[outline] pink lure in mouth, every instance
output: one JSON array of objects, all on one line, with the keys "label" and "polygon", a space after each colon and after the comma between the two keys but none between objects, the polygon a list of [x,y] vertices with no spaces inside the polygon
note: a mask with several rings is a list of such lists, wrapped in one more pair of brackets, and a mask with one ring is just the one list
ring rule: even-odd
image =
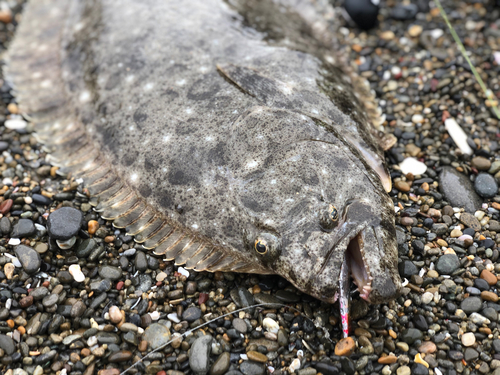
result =
[{"label": "pink lure in mouth", "polygon": [[369,296],[372,289],[371,284],[373,279],[367,266],[367,264],[364,258],[365,257],[364,244],[361,233],[360,233],[351,240],[347,248],[345,255],[345,261],[348,265],[349,271],[354,283],[358,288],[360,295],[360,297],[369,302]]}]

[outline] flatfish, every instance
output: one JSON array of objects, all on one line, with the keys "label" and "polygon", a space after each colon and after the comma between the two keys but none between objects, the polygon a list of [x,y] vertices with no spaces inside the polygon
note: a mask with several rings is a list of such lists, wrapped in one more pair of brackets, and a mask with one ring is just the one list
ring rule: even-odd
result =
[{"label": "flatfish", "polygon": [[327,1],[279,0],[233,1],[211,0],[80,0],[38,0],[29,2],[8,55],[7,76],[14,86],[20,108],[33,125],[39,140],[44,143],[55,165],[81,179],[89,190],[95,210],[119,228],[124,228],[146,249],[195,271],[226,271],[281,275],[302,291],[329,303],[338,298],[340,272],[344,259],[362,298],[374,304],[394,299],[402,288],[398,272],[393,203],[387,193],[392,187],[384,162],[383,149],[391,145],[391,138],[380,132],[377,107],[366,82],[359,77],[338,51],[335,13]]}]

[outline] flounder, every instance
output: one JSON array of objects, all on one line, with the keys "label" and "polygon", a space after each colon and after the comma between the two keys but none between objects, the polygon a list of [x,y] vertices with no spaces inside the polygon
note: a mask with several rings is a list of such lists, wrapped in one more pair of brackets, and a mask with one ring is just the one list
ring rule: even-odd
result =
[{"label": "flounder", "polygon": [[344,256],[362,297],[373,304],[394,299],[402,288],[398,272],[393,203],[387,193],[392,187],[384,163],[383,148],[390,146],[391,138],[379,133],[377,108],[368,86],[337,53],[335,13],[327,1],[283,0],[224,1],[220,0],[117,1],[113,0],[38,0],[29,2],[9,53],[7,75],[14,86],[21,110],[32,120],[38,137],[51,153],[52,162],[84,181],[96,210],[118,228],[124,228],[145,248],[189,269],[282,275],[302,291],[326,302],[334,302],[338,295],[340,271]]}]

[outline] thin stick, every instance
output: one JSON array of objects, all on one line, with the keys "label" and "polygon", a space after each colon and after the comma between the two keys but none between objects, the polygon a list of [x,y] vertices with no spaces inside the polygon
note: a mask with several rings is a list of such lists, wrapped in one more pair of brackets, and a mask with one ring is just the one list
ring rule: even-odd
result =
[{"label": "thin stick", "polygon": [[494,104],[496,100],[492,95],[492,91],[488,89],[468,56],[464,46],[461,41],[455,30],[451,24],[439,0],[434,0],[439,9],[442,16],[450,31],[455,41],[458,46],[461,53],[466,60],[470,67],[474,75],[485,95],[487,99],[491,101],[492,108],[494,112],[498,119],[500,119],[500,112],[497,105]]}]

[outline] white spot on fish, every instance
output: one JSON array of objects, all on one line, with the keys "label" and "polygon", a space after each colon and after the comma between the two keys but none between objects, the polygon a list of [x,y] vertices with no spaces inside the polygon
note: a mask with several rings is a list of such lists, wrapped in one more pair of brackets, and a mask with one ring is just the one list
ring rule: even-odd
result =
[{"label": "white spot on fish", "polygon": [[181,79],[181,80],[176,81],[176,85],[181,86],[185,85],[186,84],[186,80],[185,79]]},{"label": "white spot on fish", "polygon": [[199,71],[202,73],[206,73],[209,69],[208,67],[204,66],[203,66],[199,68]]},{"label": "white spot on fish", "polygon": [[257,161],[253,160],[249,162],[246,165],[247,168],[256,168],[254,167],[258,166],[259,163]]},{"label": "white spot on fish", "polygon": [[199,227],[196,223],[191,226],[193,229],[198,229]]},{"label": "white spot on fish", "polygon": [[193,112],[191,108],[187,108],[186,111],[187,114],[192,114],[192,112]]},{"label": "white spot on fish", "polygon": [[83,91],[82,91],[79,97],[79,101],[82,103],[86,103],[86,102],[90,101],[91,97],[91,95],[89,91],[85,90]]},{"label": "white spot on fish", "polygon": [[41,82],[40,85],[41,88],[48,88],[52,86],[52,82],[49,80],[45,80]]},{"label": "white spot on fish", "polygon": [[137,173],[133,173],[130,177],[130,179],[133,183],[134,182],[138,179],[138,177]]},{"label": "white spot on fish", "polygon": [[170,141],[171,137],[170,135],[167,135],[163,137],[163,142],[166,143]]},{"label": "white spot on fish", "polygon": [[278,182],[274,179],[270,181],[270,184],[274,184],[273,185],[277,183]]},{"label": "white spot on fish", "polygon": [[126,83],[130,83],[134,80],[135,76],[133,75],[128,75],[125,79]]},{"label": "white spot on fish", "polygon": [[320,112],[316,109],[314,108],[310,111],[314,114],[318,114]]},{"label": "white spot on fish", "polygon": [[208,136],[204,139],[208,142],[209,142],[213,141],[213,137],[212,136]]},{"label": "white spot on fish", "polygon": [[144,90],[146,91],[150,91],[154,86],[154,84],[150,82],[151,83],[146,83],[148,84],[144,85]]}]

